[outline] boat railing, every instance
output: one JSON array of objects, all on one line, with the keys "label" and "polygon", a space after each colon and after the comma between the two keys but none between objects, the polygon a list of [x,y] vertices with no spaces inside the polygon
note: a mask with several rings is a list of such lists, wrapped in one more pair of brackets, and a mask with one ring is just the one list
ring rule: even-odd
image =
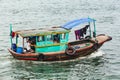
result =
[{"label": "boat railing", "polygon": [[74,45],[86,43],[91,42],[91,43],[95,43],[96,42],[90,39],[84,39],[82,40],[71,42],[67,43],[70,45]]}]

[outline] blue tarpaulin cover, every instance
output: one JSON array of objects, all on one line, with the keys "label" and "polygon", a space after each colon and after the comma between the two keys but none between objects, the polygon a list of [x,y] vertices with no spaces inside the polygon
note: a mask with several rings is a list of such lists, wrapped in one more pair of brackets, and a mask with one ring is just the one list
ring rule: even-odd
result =
[{"label": "blue tarpaulin cover", "polygon": [[77,26],[78,25],[89,22],[93,22],[97,20],[95,20],[90,18],[81,18],[83,19],[79,19],[68,22],[62,26],[63,28],[68,29],[72,29],[72,28]]}]

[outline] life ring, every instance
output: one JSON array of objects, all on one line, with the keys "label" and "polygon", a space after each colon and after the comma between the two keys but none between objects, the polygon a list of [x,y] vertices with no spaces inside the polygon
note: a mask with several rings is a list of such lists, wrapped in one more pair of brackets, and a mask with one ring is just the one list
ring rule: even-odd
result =
[{"label": "life ring", "polygon": [[76,50],[72,47],[68,47],[69,48],[66,48],[65,52],[67,55],[71,55],[70,56],[75,54]]},{"label": "life ring", "polygon": [[40,61],[42,61],[44,58],[45,57],[44,54],[41,53],[39,54],[37,59]]}]

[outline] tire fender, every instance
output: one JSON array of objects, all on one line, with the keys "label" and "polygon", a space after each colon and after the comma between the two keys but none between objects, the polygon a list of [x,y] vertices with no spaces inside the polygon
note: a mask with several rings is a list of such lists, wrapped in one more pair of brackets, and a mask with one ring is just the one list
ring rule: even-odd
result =
[{"label": "tire fender", "polygon": [[67,55],[71,55],[70,56],[75,54],[76,50],[72,47],[68,47],[69,48],[66,48],[65,52]]}]

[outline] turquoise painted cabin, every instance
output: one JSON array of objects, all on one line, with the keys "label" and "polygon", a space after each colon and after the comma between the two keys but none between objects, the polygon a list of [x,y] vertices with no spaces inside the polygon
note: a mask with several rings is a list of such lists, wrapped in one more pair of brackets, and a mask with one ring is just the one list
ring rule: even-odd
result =
[{"label": "turquoise painted cabin", "polygon": [[69,35],[68,31],[67,33],[62,32],[64,33],[58,33],[54,34],[53,32],[53,34],[38,36],[40,37],[35,37],[37,38],[36,41],[36,52],[50,52],[61,51],[66,49]]},{"label": "turquoise painted cabin", "polygon": [[35,48],[35,52],[38,53],[49,52],[53,52],[62,51],[66,49],[68,41],[69,35],[70,30],[65,29],[60,27],[53,27],[51,28],[43,28],[37,29],[25,30],[17,31],[14,33],[18,34],[23,37],[23,49],[24,47],[24,39],[30,37],[34,37],[35,42],[32,46]]}]

